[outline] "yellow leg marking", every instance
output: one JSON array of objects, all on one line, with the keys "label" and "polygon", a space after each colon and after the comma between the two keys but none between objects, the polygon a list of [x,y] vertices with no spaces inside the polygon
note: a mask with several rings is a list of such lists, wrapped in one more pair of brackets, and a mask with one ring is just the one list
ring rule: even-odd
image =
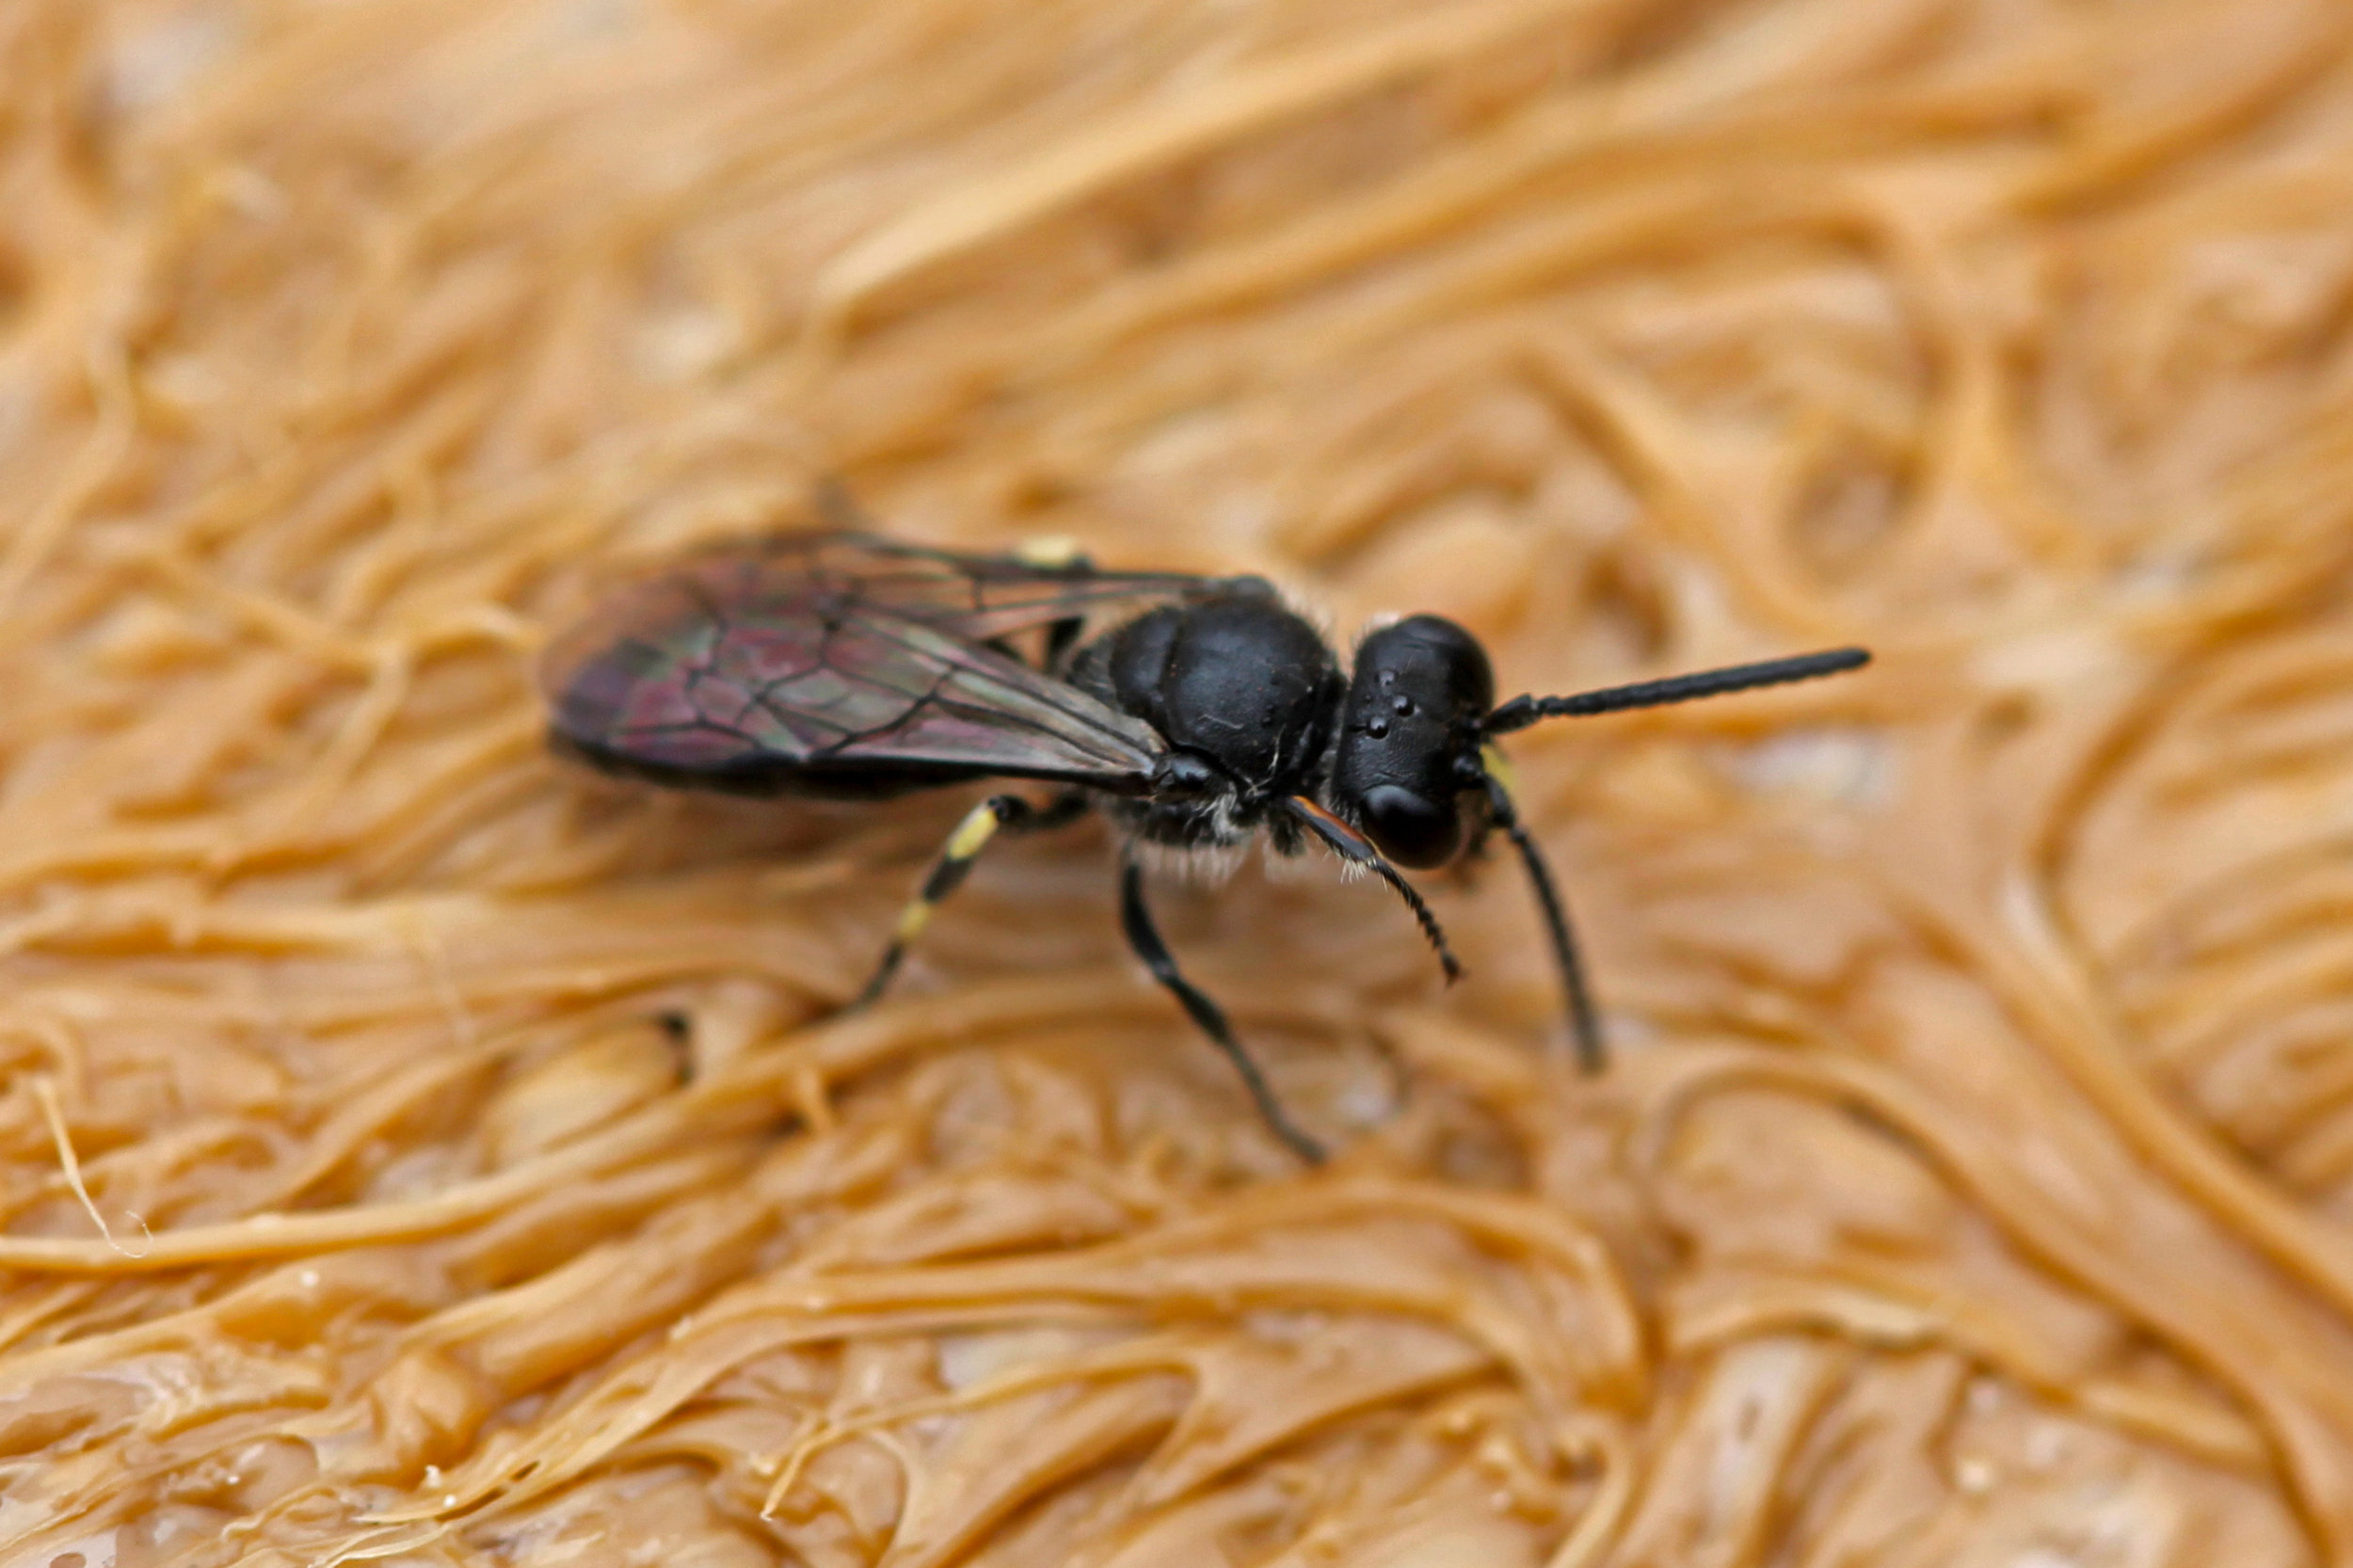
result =
[{"label": "yellow leg marking", "polygon": [[913,941],[925,927],[936,905],[960,881],[967,864],[976,856],[1000,828],[1000,820],[992,806],[984,804],[972,809],[951,835],[940,861],[918,897],[903,911],[893,939],[903,946]]},{"label": "yellow leg marking", "polygon": [[1016,546],[1014,552],[1016,558],[1032,567],[1048,569],[1069,567],[1082,555],[1082,550],[1078,540],[1063,536],[1049,536],[1026,540]]},{"label": "yellow leg marking", "polygon": [[976,856],[994,835],[1000,824],[993,806],[984,804],[968,813],[949,840],[944,854],[950,860],[965,860]]},{"label": "yellow leg marking", "polygon": [[[957,825],[939,858],[915,898],[902,910],[892,939],[858,1003],[862,1005],[879,996],[898,968],[904,956],[927,925],[936,907],[961,885],[974,859],[1001,825],[996,800],[974,808]],[[1005,808],[1018,816],[1022,809],[1017,801]]]}]

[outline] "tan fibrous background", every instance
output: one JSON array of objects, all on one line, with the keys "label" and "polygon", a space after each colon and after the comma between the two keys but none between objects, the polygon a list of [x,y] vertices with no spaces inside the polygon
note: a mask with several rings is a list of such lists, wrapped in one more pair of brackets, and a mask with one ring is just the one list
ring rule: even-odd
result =
[{"label": "tan fibrous background", "polygon": [[[2353,11],[2335,0],[13,0],[0,24],[0,1561],[28,1565],[423,1563],[1741,1568],[2249,1568],[2353,1560]],[[883,1008],[840,1014],[963,795],[851,809],[665,796],[577,772],[545,754],[532,654],[606,584],[707,540],[796,523],[829,472],[903,536],[982,548],[1064,534],[1112,565],[1270,573],[1346,636],[1380,612],[1441,611],[1487,639],[1507,691],[1559,691],[1855,640],[1881,654],[1865,676],[1522,736],[1523,794],[1572,892],[1619,1051],[1604,1080],[1571,1075],[1530,903],[1506,861],[1427,881],[1471,973],[1447,992],[1397,906],[1322,861],[1160,897],[1174,941],[1340,1160],[1304,1174],[1117,941],[1101,827],[996,849]]]}]

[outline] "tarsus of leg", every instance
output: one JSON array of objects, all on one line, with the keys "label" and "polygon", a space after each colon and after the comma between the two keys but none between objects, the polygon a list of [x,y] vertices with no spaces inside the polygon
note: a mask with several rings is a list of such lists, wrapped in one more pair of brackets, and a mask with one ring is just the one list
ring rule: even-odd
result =
[{"label": "tarsus of leg", "polygon": [[1598,1016],[1583,971],[1566,906],[1537,844],[1521,821],[1503,783],[1491,773],[1484,776],[1491,819],[1510,839],[1520,857],[1545,920],[1565,996],[1580,1064],[1589,1072],[1598,1072],[1606,1064],[1606,1051]]},{"label": "tarsus of leg", "polygon": [[1235,1036],[1222,1008],[1183,976],[1152,921],[1144,895],[1141,867],[1132,858],[1122,865],[1121,913],[1123,930],[1132,949],[1155,979],[1176,997],[1192,1019],[1236,1068],[1263,1120],[1274,1134],[1309,1164],[1321,1164],[1327,1156],[1322,1145],[1292,1123],[1255,1061]]}]

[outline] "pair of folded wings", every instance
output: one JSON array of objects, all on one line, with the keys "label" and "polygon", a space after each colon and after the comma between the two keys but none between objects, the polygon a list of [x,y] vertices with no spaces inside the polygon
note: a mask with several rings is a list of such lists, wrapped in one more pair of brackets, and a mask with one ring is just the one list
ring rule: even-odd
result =
[{"label": "pair of folded wings", "polygon": [[993,775],[1081,783],[1119,792],[1141,792],[1166,745],[1154,729],[996,645],[999,639],[1058,621],[1100,619],[1215,592],[1235,581],[1189,575],[1103,572],[1081,561],[1062,565],[930,550],[849,531],[793,535],[709,554],[626,590],[552,648],[543,665],[558,738],[595,760],[689,781],[757,775],[773,779],[843,777],[878,772],[908,783]]}]

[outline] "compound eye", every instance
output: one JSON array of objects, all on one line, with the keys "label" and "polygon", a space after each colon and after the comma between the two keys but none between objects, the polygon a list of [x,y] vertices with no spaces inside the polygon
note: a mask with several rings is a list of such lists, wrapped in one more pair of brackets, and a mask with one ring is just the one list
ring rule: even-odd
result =
[{"label": "compound eye", "polygon": [[1419,870],[1433,869],[1449,863],[1458,852],[1463,835],[1461,819],[1451,801],[1441,804],[1403,787],[1385,784],[1367,790],[1362,801],[1363,829],[1386,857],[1401,866]]}]

